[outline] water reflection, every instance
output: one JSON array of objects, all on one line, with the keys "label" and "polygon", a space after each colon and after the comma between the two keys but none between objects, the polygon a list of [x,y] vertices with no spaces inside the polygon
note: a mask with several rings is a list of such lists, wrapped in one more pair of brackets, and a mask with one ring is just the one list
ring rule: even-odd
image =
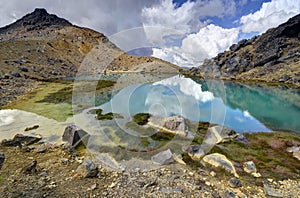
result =
[{"label": "water reflection", "polygon": [[[163,117],[175,115],[179,115],[191,120],[210,122],[227,126],[239,132],[243,132],[270,131],[263,120],[258,119],[257,112],[252,110],[252,103],[248,103],[247,100],[254,102],[256,101],[261,103],[270,104],[266,98],[260,98],[258,94],[253,94],[247,90],[247,87],[237,89],[234,83],[230,84],[215,81],[204,84],[198,83],[189,78],[175,76],[150,84],[138,84],[129,86],[124,88],[114,95],[110,101],[100,106],[105,112],[113,112],[128,115],[133,115],[140,112],[147,112],[153,115]],[[274,111],[265,112],[263,108],[264,104],[260,104],[256,107],[262,111],[260,115],[268,115],[272,117]],[[247,106],[238,106],[237,103],[251,104]],[[276,108],[276,105],[271,108]],[[246,95],[249,93],[251,96]]]}]

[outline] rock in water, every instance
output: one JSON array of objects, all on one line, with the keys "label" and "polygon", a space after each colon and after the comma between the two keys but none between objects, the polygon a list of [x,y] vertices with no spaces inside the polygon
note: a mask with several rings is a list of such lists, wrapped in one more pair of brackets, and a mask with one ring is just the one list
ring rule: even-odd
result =
[{"label": "rock in water", "polygon": [[85,161],[79,166],[78,167],[76,171],[79,174],[86,178],[91,177],[96,177],[98,173],[98,167],[93,161],[89,159],[85,159]]},{"label": "rock in water", "polygon": [[4,153],[0,153],[0,171],[3,165],[5,160],[5,157]]},{"label": "rock in water", "polygon": [[264,185],[264,190],[267,196],[268,195],[269,196],[282,198],[284,196],[282,194],[278,192],[274,189],[269,187],[266,185]]},{"label": "rock in water", "polygon": [[152,162],[153,162],[160,165],[164,165],[169,164],[173,162],[174,162],[174,160],[173,155],[170,149],[169,149],[165,151],[163,151],[151,157]]},{"label": "rock in water", "polygon": [[164,127],[170,130],[175,131],[185,131],[185,123],[184,118],[177,116],[172,116],[174,117],[165,118],[165,120]]},{"label": "rock in water", "polygon": [[244,171],[251,174],[255,177],[259,177],[261,176],[260,173],[258,173],[255,165],[253,161],[248,161],[244,163],[243,166]]},{"label": "rock in water", "polygon": [[202,160],[206,163],[216,167],[221,167],[233,174],[234,176],[238,178],[239,176],[236,172],[235,168],[231,161],[230,161],[223,155],[218,153],[214,153],[209,155],[204,156]]},{"label": "rock in water", "polygon": [[152,116],[151,116],[149,120],[148,125],[157,128],[163,132],[169,133],[180,136],[187,137],[188,133],[186,129],[186,126],[184,118],[179,116],[175,116],[163,118]]},{"label": "rock in water", "polygon": [[66,127],[64,132],[62,138],[63,141],[67,142],[74,147],[76,147],[80,142],[86,143],[89,137],[89,134],[85,131],[79,128],[78,126],[74,125],[70,125]]}]

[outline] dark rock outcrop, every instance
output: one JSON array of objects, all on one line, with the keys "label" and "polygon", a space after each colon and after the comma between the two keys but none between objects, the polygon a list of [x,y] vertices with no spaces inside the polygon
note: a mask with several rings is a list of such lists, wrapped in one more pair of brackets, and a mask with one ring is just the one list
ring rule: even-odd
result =
[{"label": "dark rock outcrop", "polygon": [[9,140],[5,140],[4,138],[0,144],[2,146],[11,146],[15,147],[17,146],[21,148],[24,146],[27,146],[35,143],[41,140],[43,138],[40,136],[25,136],[21,134],[16,134],[13,139]]},{"label": "dark rock outcrop", "polygon": [[[276,28],[269,29],[267,32],[259,36],[255,36],[250,39],[244,39],[237,43],[232,45],[229,50],[219,54],[215,57],[209,60],[205,60],[201,66],[191,69],[184,73],[194,76],[200,76],[204,78],[230,78],[248,80],[258,79],[264,81],[271,82],[298,83],[297,73],[300,71],[300,51],[299,47],[300,43],[300,15],[297,15],[286,22],[280,25]],[[285,72],[288,78],[282,78],[278,75]],[[285,71],[283,70],[279,71],[279,68],[285,68]]]},{"label": "dark rock outcrop", "polygon": [[0,34],[4,34],[12,31],[17,28],[24,27],[27,31],[38,30],[44,29],[51,26],[52,27],[59,27],[72,26],[72,24],[68,21],[62,18],[60,18],[53,14],[49,14],[45,9],[41,8],[36,8],[33,12],[26,15],[12,24],[6,26],[2,28],[0,28]]}]

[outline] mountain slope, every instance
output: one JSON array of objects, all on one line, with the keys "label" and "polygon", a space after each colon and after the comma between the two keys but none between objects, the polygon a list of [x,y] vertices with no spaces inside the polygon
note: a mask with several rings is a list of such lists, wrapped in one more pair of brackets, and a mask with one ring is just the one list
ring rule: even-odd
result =
[{"label": "mountain slope", "polygon": [[300,16],[299,14],[276,28],[270,29],[262,35],[253,37],[253,38],[246,40],[242,40],[238,43],[231,46],[229,51],[218,54],[218,56],[212,59],[205,61],[200,67],[190,69],[187,73],[191,75],[199,75],[206,78],[228,78],[242,80],[253,80],[269,82],[279,82],[300,85]]},{"label": "mountain slope", "polygon": [[102,34],[87,28],[76,27],[66,20],[58,17],[52,14],[48,14],[45,9],[35,9],[34,12],[30,13],[13,23],[0,29],[0,96],[3,98],[1,102],[10,100],[11,98],[24,93],[38,81],[45,81],[65,77],[71,77],[76,76],[78,71],[83,67],[91,74],[96,74],[106,72],[133,72],[178,73],[180,67],[153,57],[141,57],[128,55],[122,51]]}]

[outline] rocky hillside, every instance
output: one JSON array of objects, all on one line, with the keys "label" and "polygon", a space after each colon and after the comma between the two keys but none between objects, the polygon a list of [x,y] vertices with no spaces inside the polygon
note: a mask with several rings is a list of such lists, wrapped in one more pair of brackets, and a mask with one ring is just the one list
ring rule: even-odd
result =
[{"label": "rocky hillside", "polygon": [[196,68],[193,68],[186,73],[193,75],[210,78],[227,78],[241,80],[248,80],[286,83],[300,85],[300,15],[297,15],[276,28],[270,29],[262,35],[253,37],[253,38],[247,40],[245,39],[236,44],[231,45],[230,50],[219,54],[214,58],[207,60],[200,66]]},{"label": "rocky hillside", "polygon": [[80,68],[88,69],[89,74],[96,74],[104,72],[140,72],[145,73],[150,72],[161,73],[165,72],[170,73],[178,73],[179,67],[172,64],[153,57],[140,57],[127,55],[111,42],[102,34],[87,28],[83,28],[72,25],[69,21],[48,13],[45,9],[35,9],[34,12],[30,13],[13,23],[0,29],[0,96],[2,99],[1,103],[26,92],[28,88],[32,88],[37,81],[45,81],[65,77],[71,77],[75,76]]}]

